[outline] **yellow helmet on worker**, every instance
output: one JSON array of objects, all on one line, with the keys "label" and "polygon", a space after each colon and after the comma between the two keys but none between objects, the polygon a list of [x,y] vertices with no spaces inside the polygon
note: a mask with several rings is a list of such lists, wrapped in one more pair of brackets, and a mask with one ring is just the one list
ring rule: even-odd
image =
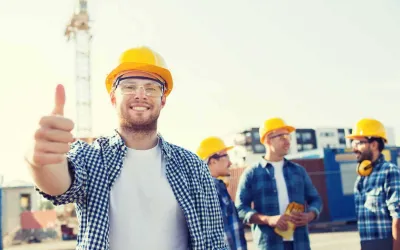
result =
[{"label": "yellow helmet on worker", "polygon": [[106,88],[108,93],[110,93],[113,87],[115,80],[124,72],[134,70],[142,71],[150,73],[155,74],[163,79],[165,83],[165,90],[164,95],[167,96],[169,95],[173,88],[173,81],[172,76],[163,57],[155,51],[147,47],[143,46],[129,49],[123,52],[120,57],[118,65],[110,72],[106,78]]},{"label": "yellow helmet on worker", "polygon": [[268,134],[272,133],[277,130],[280,129],[286,129],[290,133],[296,130],[295,129],[294,127],[287,124],[286,123],[282,118],[281,118],[276,117],[265,120],[261,127],[259,129],[260,142],[263,144],[264,144],[265,138]]},{"label": "yellow helmet on worker", "polygon": [[196,153],[203,161],[207,159],[211,156],[218,153],[223,151],[227,151],[233,148],[233,146],[229,146],[225,145],[225,144],[221,138],[213,136],[212,136],[203,140],[198,148]]},{"label": "yellow helmet on worker", "polygon": [[354,127],[351,134],[346,136],[346,138],[352,139],[356,139],[362,137],[366,137],[368,138],[373,137],[378,138],[382,138],[385,143],[387,143],[387,139],[386,130],[383,124],[379,121],[375,119],[369,118],[363,118],[358,121]]}]

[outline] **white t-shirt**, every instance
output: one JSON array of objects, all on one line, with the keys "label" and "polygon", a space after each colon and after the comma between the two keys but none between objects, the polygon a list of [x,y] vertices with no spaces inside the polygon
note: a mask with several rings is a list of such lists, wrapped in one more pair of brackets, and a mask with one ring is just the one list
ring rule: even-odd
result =
[{"label": "white t-shirt", "polygon": [[[282,160],[283,161],[275,162],[269,162],[274,168],[274,176],[276,181],[278,196],[280,214],[284,214],[287,207],[289,203],[289,198],[286,183],[284,177],[283,169],[284,161]],[[287,239],[283,239],[284,241]],[[289,240],[293,240],[293,237],[292,239]]]},{"label": "white t-shirt", "polygon": [[122,170],[120,175],[116,180],[111,190],[110,199],[110,250],[124,250],[128,249],[143,250],[157,249],[170,250],[186,250],[188,245],[188,231],[184,215],[174,195],[165,175],[165,163],[163,159],[160,147],[158,145],[150,150],[140,150],[128,149]]}]

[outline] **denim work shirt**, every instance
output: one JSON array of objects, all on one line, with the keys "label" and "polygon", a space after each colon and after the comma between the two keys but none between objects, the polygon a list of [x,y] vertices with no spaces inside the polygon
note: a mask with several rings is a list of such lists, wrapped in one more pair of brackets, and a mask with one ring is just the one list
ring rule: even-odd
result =
[{"label": "denim work shirt", "polygon": [[214,178],[214,181],[219,195],[219,199],[223,215],[226,241],[227,241],[230,247],[230,250],[247,250],[247,242],[245,238],[244,231],[244,226],[238,215],[236,208],[229,194],[224,182],[218,179]]},{"label": "denim work shirt", "polygon": [[372,172],[369,176],[366,177],[358,176],[355,183],[354,194],[356,213],[358,223],[358,227],[361,241],[384,239],[392,239],[392,218],[400,218],[400,170],[395,164],[385,161],[382,153],[376,162]]},{"label": "denim work shirt", "polygon": [[[117,131],[112,136],[99,138],[91,145],[81,141],[77,141],[73,143],[67,157],[71,174],[73,178],[72,185],[66,193],[55,197],[48,195],[37,189],[43,196],[51,201],[56,205],[71,203],[76,203],[76,210],[80,223],[80,232],[77,239],[77,250],[109,250],[109,217],[110,195],[111,188],[121,172],[127,151],[127,147]],[[196,250],[228,250],[227,246],[224,240],[224,231],[222,215],[219,203],[217,191],[207,165],[193,153],[178,146],[168,143],[159,135],[159,141],[163,156],[166,161],[166,177],[184,214],[188,228],[189,236],[189,249]],[[154,240],[157,240],[157,235],[154,235]]]},{"label": "denim work shirt", "polygon": [[[239,182],[236,197],[236,205],[238,209],[239,215],[247,224],[253,214],[258,213],[269,216],[281,215],[280,213],[276,181],[274,175],[274,169],[272,165],[267,163],[264,159],[257,164],[246,169],[241,176]],[[301,166],[288,160],[284,159],[283,171],[289,198],[289,202],[295,202],[306,205],[306,211],[314,211],[318,217],[322,209],[322,200],[312,182],[305,169]],[[274,228],[267,225],[252,224],[253,240],[254,244],[261,250],[284,250],[283,238],[274,232]],[[306,226],[296,227],[294,234],[294,250],[310,250],[310,245],[308,227]],[[253,201],[254,209],[250,208]]]}]

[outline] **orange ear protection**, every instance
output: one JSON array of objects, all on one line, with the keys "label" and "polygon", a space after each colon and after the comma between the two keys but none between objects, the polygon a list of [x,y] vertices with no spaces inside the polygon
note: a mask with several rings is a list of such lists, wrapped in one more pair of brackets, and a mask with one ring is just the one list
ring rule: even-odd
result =
[{"label": "orange ear protection", "polygon": [[374,165],[374,163],[369,160],[365,160],[363,161],[357,165],[357,170],[356,168],[357,173],[361,176],[369,176],[372,172]]}]

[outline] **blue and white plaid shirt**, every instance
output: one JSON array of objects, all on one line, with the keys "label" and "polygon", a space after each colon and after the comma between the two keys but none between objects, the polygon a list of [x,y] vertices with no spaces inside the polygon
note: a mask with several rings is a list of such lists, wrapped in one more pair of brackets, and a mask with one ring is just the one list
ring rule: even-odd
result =
[{"label": "blue and white plaid shirt", "polygon": [[354,193],[356,212],[358,223],[358,227],[361,241],[392,238],[392,218],[400,218],[400,170],[395,164],[385,161],[383,155],[381,154],[374,167],[372,172],[369,176],[365,177],[358,176],[355,184]]},{"label": "blue and white plaid shirt", "polygon": [[[270,216],[280,215],[279,203],[276,183],[273,166],[263,159],[256,165],[245,169],[240,178],[235,200],[239,215],[247,224],[254,213],[257,213]],[[314,211],[318,217],[322,209],[322,200],[312,182],[305,169],[301,166],[285,159],[283,169],[284,177],[288,191],[289,202],[295,202],[306,205],[307,211]],[[267,225],[252,224],[253,241],[259,250],[284,250],[284,246],[282,237],[274,232],[274,228]],[[293,245],[295,250],[310,250],[309,234],[307,225],[295,228]],[[253,201],[254,209],[250,206]]]},{"label": "blue and white plaid shirt", "polygon": [[244,231],[244,226],[242,222],[239,218],[236,208],[233,202],[223,181],[218,179],[214,178],[214,180],[219,196],[220,203],[223,215],[225,230],[225,236],[231,250],[247,250],[247,242],[245,238]]},{"label": "blue and white plaid shirt", "polygon": [[[44,197],[50,200],[56,205],[71,203],[76,203],[77,216],[80,222],[80,231],[77,241],[77,250],[109,250],[109,218],[110,190],[117,177],[121,172],[123,165],[123,160],[127,152],[127,147],[116,130],[112,136],[99,138],[91,145],[81,141],[76,141],[71,145],[71,149],[67,155],[71,172],[73,177],[73,183],[67,192],[59,196],[53,197],[38,190]],[[191,250],[228,250],[227,246],[224,240],[224,234],[223,221],[217,193],[213,180],[208,170],[208,166],[193,153],[175,145],[168,143],[159,135],[162,152],[166,160],[166,175],[175,196],[184,213],[186,220],[190,237],[189,246]],[[157,235],[154,235],[154,240],[157,240]]]}]

